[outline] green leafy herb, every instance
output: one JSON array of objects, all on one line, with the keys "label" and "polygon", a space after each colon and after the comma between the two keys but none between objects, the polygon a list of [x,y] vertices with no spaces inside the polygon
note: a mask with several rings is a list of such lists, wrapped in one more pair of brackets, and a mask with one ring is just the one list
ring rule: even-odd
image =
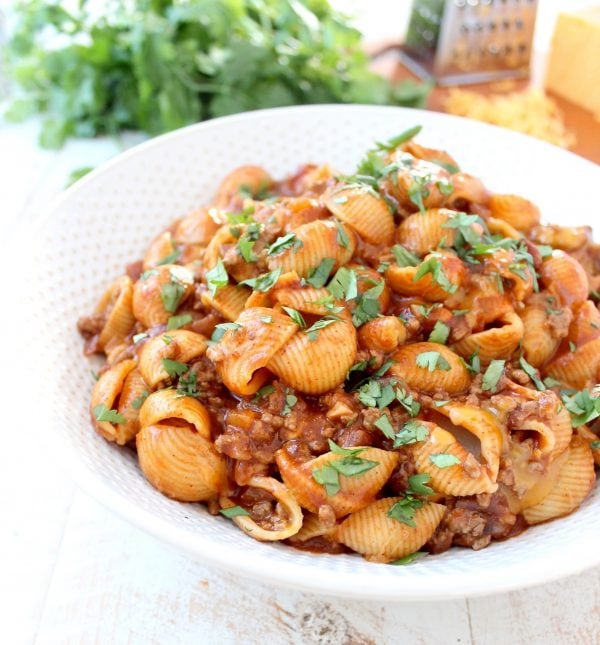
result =
[{"label": "green leafy herb", "polygon": [[434,490],[430,487],[426,485],[431,479],[430,475],[426,473],[421,473],[410,476],[408,479],[408,493],[426,496],[430,496],[434,494]]},{"label": "green leafy herb", "polygon": [[132,339],[134,344],[136,344],[143,339],[148,337],[148,333],[146,332],[140,332],[142,333],[135,334]]},{"label": "green leafy herb", "polygon": [[281,412],[281,416],[289,416],[293,408],[296,404],[298,400],[297,397],[288,390],[286,390],[284,407]]},{"label": "green leafy herb", "polygon": [[408,565],[423,557],[427,555],[427,552],[417,551],[413,553],[396,560],[390,562],[391,565],[398,566],[403,566]]},{"label": "green leafy herb", "polygon": [[322,288],[326,283],[332,269],[335,264],[335,259],[331,258],[324,258],[317,267],[309,271],[306,281],[312,286],[316,288]]},{"label": "green leafy herb", "polygon": [[167,330],[175,330],[185,326],[192,322],[194,320],[190,314],[183,314],[176,316],[172,316],[168,319],[167,326]]},{"label": "green leafy herb", "polygon": [[148,270],[143,272],[140,276],[140,281],[144,282],[147,280],[151,277],[158,274],[158,270],[156,269],[150,269]]},{"label": "green leafy herb", "polygon": [[282,269],[278,268],[273,271],[262,274],[258,277],[244,280],[238,283],[240,285],[244,285],[248,286],[252,289],[263,293],[268,291],[273,287],[280,277]]},{"label": "green leafy herb", "polygon": [[230,330],[234,331],[243,328],[241,324],[233,322],[229,322],[225,323],[222,323],[215,325],[215,328],[211,337],[211,341],[216,342],[220,341],[226,332]]},{"label": "green leafy herb", "polygon": [[418,207],[420,211],[423,215],[426,211],[423,200],[429,196],[430,192],[427,186],[430,178],[429,176],[416,176],[413,180],[408,189],[408,196],[411,202]]},{"label": "green leafy herb", "polygon": [[414,138],[422,129],[422,125],[416,125],[392,137],[384,142],[376,142],[376,149],[389,152],[394,150],[404,143]]},{"label": "green leafy herb", "polygon": [[573,341],[569,341],[569,349],[571,353],[575,353],[577,350],[577,346]]},{"label": "green leafy herb", "polygon": [[343,226],[337,219],[336,222],[337,232],[336,237],[337,243],[342,247],[346,249],[349,248],[350,241],[348,235]]},{"label": "green leafy herb", "polygon": [[393,440],[395,436],[395,432],[387,415],[383,414],[374,424],[386,437]]},{"label": "green leafy herb", "polygon": [[184,285],[174,276],[172,276],[169,282],[162,285],[160,291],[161,298],[165,312],[174,313],[178,307],[185,293],[186,289]]},{"label": "green leafy herb", "polygon": [[117,424],[122,424],[127,422],[126,418],[116,410],[112,409],[108,409],[105,404],[101,404],[93,407],[93,413],[96,419],[100,422],[107,422]]},{"label": "green leafy herb", "polygon": [[443,469],[456,465],[460,463],[460,459],[454,455],[446,453],[434,453],[429,455],[429,461],[438,468]]},{"label": "green leafy herb", "polygon": [[428,341],[434,343],[445,344],[448,339],[450,332],[450,327],[444,323],[438,320],[435,324],[432,331],[429,336]]},{"label": "green leafy herb", "polygon": [[397,401],[401,404],[410,415],[414,417],[417,416],[420,410],[420,403],[414,399],[413,395],[409,394],[404,390],[400,388],[396,390],[396,397]]},{"label": "green leafy herb", "polygon": [[469,215],[461,211],[447,220],[442,226],[443,228],[456,230],[460,238],[454,245],[460,251],[465,242],[471,245],[476,245],[482,241],[481,234],[474,229],[473,224],[482,224],[481,218],[477,215]]},{"label": "green leafy herb", "polygon": [[269,384],[260,388],[253,397],[253,401],[258,401],[276,391],[276,389],[273,385]]},{"label": "green leafy herb", "polygon": [[348,301],[358,297],[358,279],[354,270],[344,267],[340,267],[331,280],[327,287],[328,290],[335,299]]},{"label": "green leafy herb", "polygon": [[436,185],[440,193],[444,196],[450,196],[454,191],[454,186],[452,182],[447,179],[441,179],[436,182]]},{"label": "green leafy herb", "polygon": [[441,303],[434,303],[428,307],[423,305],[418,304],[413,306],[414,311],[418,314],[427,319],[430,315],[433,310],[438,308],[442,306]]},{"label": "green leafy herb", "polygon": [[427,427],[417,420],[409,420],[395,436],[394,444],[394,448],[419,442],[426,440],[428,438],[429,434]]},{"label": "green leafy herb", "polygon": [[307,334],[310,341],[316,341],[319,331],[339,320],[337,316],[335,317],[327,316],[315,322],[311,327],[306,330],[306,334]]},{"label": "green leafy herb", "polygon": [[420,262],[419,257],[402,245],[396,244],[391,248],[393,254],[399,267],[414,266],[418,266]]},{"label": "green leafy herb", "polygon": [[319,468],[312,470],[312,476],[317,483],[324,486],[326,491],[327,496],[332,496],[338,493],[340,489],[339,473],[329,464]]},{"label": "green leafy herb", "polygon": [[505,362],[504,360],[492,360],[483,375],[482,382],[482,390],[489,391],[493,393],[497,391],[497,387],[504,370]]},{"label": "green leafy herb", "polygon": [[218,290],[225,286],[229,283],[229,277],[221,258],[218,258],[216,265],[205,274],[208,287],[212,296],[215,296]]},{"label": "green leafy herb", "polygon": [[267,255],[271,256],[279,254],[288,249],[293,248],[296,250],[302,246],[302,241],[297,238],[295,233],[291,232],[279,238],[268,247]]},{"label": "green leafy herb", "polygon": [[188,371],[188,367],[186,363],[181,362],[166,358],[162,358],[161,361],[163,368],[167,373],[171,379],[173,379],[182,375]]},{"label": "green leafy herb", "polygon": [[180,377],[177,386],[177,393],[182,396],[198,396],[197,383],[197,377],[196,373],[190,370],[185,374]]},{"label": "green leafy herb", "polygon": [[347,456],[340,460],[330,462],[329,465],[337,471],[338,473],[347,477],[351,477],[359,475],[377,466],[379,462],[374,461],[352,456]]},{"label": "green leafy herb", "polygon": [[173,337],[169,335],[165,334],[162,337],[163,342],[167,345],[170,345],[173,339]]},{"label": "green leafy herb", "polygon": [[553,248],[551,246],[545,245],[537,245],[538,250],[542,258],[544,259],[551,256],[553,252]]},{"label": "green leafy herb", "polygon": [[[65,184],[65,189],[71,186],[77,181],[85,176],[95,169],[93,166],[84,166],[78,168],[71,171]],[[10,118],[6,119],[10,121]]]},{"label": "green leafy herb", "polygon": [[137,410],[141,408],[142,405],[146,399],[149,395],[149,393],[146,389],[141,394],[132,401],[132,407]]},{"label": "green leafy herb", "polygon": [[439,258],[432,256],[420,264],[413,278],[414,283],[426,275],[431,274],[434,281],[446,292],[452,294],[456,292],[459,286],[451,283],[445,273]]},{"label": "green leafy herb", "polygon": [[264,324],[269,324],[273,323],[273,317],[269,315],[265,316],[261,316],[260,318],[261,322],[266,323]]},{"label": "green leafy herb", "polygon": [[470,357],[468,362],[465,360],[465,365],[470,372],[474,374],[479,374],[481,370],[481,362],[478,354],[479,350],[478,348]]},{"label": "green leafy herb", "polygon": [[223,509],[218,512],[229,519],[240,516],[248,516],[250,515],[248,511],[242,507],[238,505]]},{"label": "green leafy herb", "polygon": [[306,328],[306,323],[301,313],[294,309],[286,306],[282,306],[282,309],[288,314],[295,324],[299,326],[302,330]]},{"label": "green leafy herb", "polygon": [[594,450],[600,449],[600,440],[596,440],[589,443],[591,449]]},{"label": "green leafy herb", "polygon": [[548,377],[544,378],[543,383],[544,384],[546,388],[561,387],[562,383],[559,381],[551,377]]},{"label": "green leafy herb", "polygon": [[178,249],[174,249],[173,252],[159,260],[156,264],[158,265],[156,266],[175,263],[179,258],[182,252]]},{"label": "green leafy herb", "polygon": [[258,258],[254,250],[254,245],[256,241],[245,235],[244,235],[239,238],[237,246],[240,254],[246,263],[252,263],[257,262]]},{"label": "green leafy herb", "polygon": [[380,312],[380,305],[379,298],[383,291],[385,285],[383,281],[358,296],[355,309],[352,316],[352,321],[355,327],[358,327],[365,323],[378,317]]},{"label": "green leafy herb", "polygon": [[402,523],[414,528],[416,524],[414,520],[414,516],[417,509],[423,506],[424,502],[409,496],[394,503],[387,513],[388,517]]},{"label": "green leafy herb", "polygon": [[579,427],[592,421],[600,416],[600,396],[592,397],[589,390],[584,389],[572,395],[565,393],[561,393],[561,398],[566,408],[571,415],[571,421],[574,428]]},{"label": "green leafy herb", "polygon": [[524,356],[520,356],[519,363],[524,372],[528,375],[538,390],[542,391],[546,390],[546,387],[540,378],[538,370],[533,367],[530,363],[528,363]]},{"label": "green leafy herb", "polygon": [[419,367],[428,369],[429,373],[436,370],[449,371],[451,368],[446,359],[441,356],[440,352],[434,351],[429,351],[427,352],[422,352],[416,356],[416,365]]}]

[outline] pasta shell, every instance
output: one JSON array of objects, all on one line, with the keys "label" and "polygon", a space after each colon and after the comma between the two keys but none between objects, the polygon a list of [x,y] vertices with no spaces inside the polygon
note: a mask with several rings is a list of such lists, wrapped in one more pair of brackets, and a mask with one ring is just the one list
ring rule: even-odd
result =
[{"label": "pasta shell", "polygon": [[585,425],[577,427],[576,431],[579,437],[586,441],[590,447],[594,458],[594,462],[596,466],[600,466],[600,447],[592,447],[593,442],[597,444],[599,437]]},{"label": "pasta shell", "polygon": [[513,227],[518,230],[526,233],[539,223],[540,219],[540,213],[538,208],[533,203],[522,197],[508,194],[495,194],[490,197],[488,206],[490,207],[492,217],[500,219],[505,221]]},{"label": "pasta shell", "polygon": [[203,259],[204,267],[207,271],[213,268],[217,263],[218,259],[223,257],[223,245],[234,245],[237,243],[237,239],[232,233],[230,225],[224,225],[215,232],[206,248]]},{"label": "pasta shell", "polygon": [[505,221],[494,217],[489,217],[486,221],[490,233],[494,235],[500,235],[503,237],[518,240],[522,238],[523,234]]},{"label": "pasta shell", "polygon": [[148,395],[139,412],[139,421],[141,426],[153,426],[162,423],[168,425],[175,419],[186,422],[193,429],[207,440],[211,439],[210,418],[207,410],[197,399],[187,396],[183,396],[173,389],[163,389]]},{"label": "pasta shell", "polygon": [[149,482],[163,494],[173,499],[184,502],[194,502],[207,501],[216,497],[226,489],[227,485],[225,460],[215,449],[211,442],[201,435],[187,427],[164,424],[143,426],[135,438],[140,467]]},{"label": "pasta shell", "polygon": [[[453,434],[431,423],[422,423],[429,429],[429,436],[425,441],[414,444],[413,449],[416,469],[420,473],[427,473],[430,477],[430,484],[437,492],[458,497],[483,493],[494,493],[498,487],[485,466],[481,465],[457,440]],[[438,467],[431,458],[443,454],[457,458],[458,463],[445,467]]]},{"label": "pasta shell", "polygon": [[[442,391],[452,395],[462,393],[470,386],[470,378],[469,373],[462,359],[450,349],[437,343],[420,342],[402,346],[391,358],[395,361],[389,370],[389,374],[401,379],[410,387],[419,391],[431,394]],[[417,366],[417,360],[420,355],[427,352],[436,352],[439,356],[435,368],[431,371],[426,367]],[[439,366],[449,365],[449,369],[440,369]]]},{"label": "pasta shell", "polygon": [[251,165],[245,165],[237,168],[232,171],[224,178],[219,186],[215,199],[215,206],[225,209],[243,200],[240,194],[240,189],[247,189],[250,194],[255,195],[268,188],[272,185],[273,181],[270,175],[262,167]]},{"label": "pasta shell", "polygon": [[267,367],[288,385],[302,392],[310,394],[319,394],[329,391],[344,382],[349,369],[355,361],[357,349],[357,339],[355,329],[351,322],[341,319],[320,330],[314,340],[306,333],[299,333],[294,336],[270,358]]},{"label": "pasta shell", "polygon": [[448,198],[440,192],[439,185],[441,181],[449,181],[450,175],[447,171],[438,165],[427,161],[415,158],[401,150],[396,150],[390,156],[390,163],[397,162],[400,168],[396,176],[390,176],[382,182],[383,190],[398,202],[401,211],[410,213],[418,211],[418,206],[410,199],[411,189],[416,185],[415,178],[417,177],[423,181],[421,192],[421,198],[425,209],[441,207]]},{"label": "pasta shell", "polygon": [[133,327],[135,320],[132,310],[133,286],[131,279],[127,276],[122,276],[115,281],[104,294],[95,310],[95,314],[104,314],[106,318],[105,323],[99,335],[97,346],[102,350],[108,347],[117,345],[122,343]]},{"label": "pasta shell", "polygon": [[330,312],[324,304],[318,304],[318,302],[329,297],[329,291],[325,288],[303,287],[294,288],[289,287],[285,288],[277,288],[273,290],[272,295],[274,302],[280,305],[292,308],[303,313],[323,316]]},{"label": "pasta shell", "polygon": [[449,153],[444,150],[440,150],[424,147],[411,140],[402,145],[402,149],[417,158],[434,163],[450,166],[458,168],[458,164],[454,158]]},{"label": "pasta shell", "polygon": [[118,428],[120,424],[116,424],[106,421],[98,421],[93,411],[97,406],[104,405],[108,411],[116,408],[115,404],[118,400],[124,387],[124,384],[128,376],[136,367],[136,362],[133,360],[125,360],[115,365],[100,375],[92,391],[90,408],[92,421],[93,425],[99,434],[109,441],[116,442],[123,437],[123,431]]},{"label": "pasta shell", "polygon": [[405,327],[398,317],[394,316],[383,316],[369,321],[361,326],[358,331],[358,338],[359,344],[362,348],[378,350],[388,353],[393,351],[399,347],[407,338],[407,332]]},{"label": "pasta shell", "polygon": [[576,389],[582,389],[593,385],[598,379],[600,367],[600,338],[588,342],[582,346],[578,347],[575,353],[568,351],[554,360],[546,367],[545,371],[547,375],[567,385]]},{"label": "pasta shell", "polygon": [[556,249],[571,252],[578,249],[591,240],[591,229],[589,226],[571,227],[565,227],[557,225],[541,225],[536,227],[530,232],[530,236],[534,242],[543,245],[548,245]]},{"label": "pasta shell", "polygon": [[[235,394],[245,396],[255,394],[264,383],[269,375],[265,369],[272,359],[290,340],[298,330],[298,326],[286,315],[273,309],[258,307],[243,310],[237,321],[241,328],[226,331],[220,341],[208,349],[207,355],[215,364],[226,387]],[[267,317],[273,320],[269,323],[265,323],[261,319]]]},{"label": "pasta shell", "polygon": [[140,426],[139,421],[139,410],[141,403],[148,394],[148,387],[141,375],[138,369],[133,369],[127,376],[124,382],[119,398],[119,402],[117,411],[125,417],[127,421],[125,424],[116,424],[115,442],[119,445],[124,445],[133,439],[139,430]]},{"label": "pasta shell", "polygon": [[[370,267],[352,263],[347,265],[347,269],[353,270],[357,277],[358,294],[362,294],[372,288],[382,283],[382,275]],[[389,305],[391,300],[391,296],[390,289],[383,280],[384,287],[378,299],[380,312],[385,312]]]},{"label": "pasta shell", "polygon": [[392,214],[384,200],[379,195],[374,194],[371,190],[353,186],[349,186],[335,189],[325,200],[325,205],[333,215],[346,224],[353,228],[366,241],[373,244],[391,245],[394,237],[394,222]]},{"label": "pasta shell", "polygon": [[340,524],[332,534],[335,539],[370,559],[387,562],[404,557],[417,551],[431,538],[445,513],[447,507],[434,503],[426,503],[415,511],[414,518],[415,527],[411,527],[388,516],[388,511],[402,498],[396,497],[377,500],[365,508],[354,513]]},{"label": "pasta shell", "polygon": [[294,271],[301,276],[306,276],[310,270],[317,268],[323,259],[331,258],[335,260],[334,270],[349,262],[354,252],[356,244],[354,235],[350,229],[343,224],[332,221],[316,220],[295,229],[295,236],[303,244],[296,248],[292,247],[276,255],[269,257],[268,262],[269,271],[280,267],[284,272]]},{"label": "pasta shell", "polygon": [[228,321],[235,321],[240,315],[246,306],[252,292],[248,287],[228,284],[222,287],[218,290],[214,296],[208,291],[201,292],[201,302],[207,307],[211,307],[215,310]]},{"label": "pasta shell", "polygon": [[[385,272],[385,277],[393,291],[404,296],[418,296],[430,302],[442,302],[452,297],[451,293],[445,290],[433,278],[431,273],[426,274],[417,280],[415,278],[419,267],[399,267],[392,264]],[[431,257],[437,257],[450,284],[459,287],[464,281],[466,277],[466,270],[462,262],[456,257],[449,255],[432,254],[425,257],[425,261]]]},{"label": "pasta shell", "polygon": [[291,543],[301,543],[319,537],[329,536],[329,535],[335,527],[323,523],[317,514],[313,513],[305,513],[303,523],[301,528],[290,540]]},{"label": "pasta shell", "polygon": [[526,360],[535,367],[539,367],[545,363],[553,356],[557,349],[560,342],[560,337],[556,337],[550,330],[548,323],[548,317],[545,306],[540,303],[533,303],[526,306],[524,310],[520,313],[524,331],[522,341],[523,352]]},{"label": "pasta shell", "polygon": [[543,261],[540,271],[541,282],[547,288],[550,293],[558,298],[560,303],[569,307],[574,307],[586,301],[590,290],[588,277],[580,263],[563,251],[555,250],[550,257]]},{"label": "pasta shell", "polygon": [[495,416],[490,412],[469,404],[450,402],[437,408],[437,412],[447,417],[454,426],[466,429],[470,433],[479,439],[481,446],[481,454],[487,465],[488,471],[493,481],[496,481],[499,469],[500,457],[507,443],[502,427]]},{"label": "pasta shell", "polygon": [[221,225],[211,217],[207,208],[200,208],[181,220],[176,227],[174,235],[174,240],[179,243],[206,246],[213,237]]},{"label": "pasta shell", "polygon": [[134,284],[132,304],[134,317],[147,328],[167,323],[168,319],[173,315],[179,306],[194,292],[194,275],[183,266],[171,264],[172,265],[163,265],[150,270],[146,275],[142,277]]},{"label": "pasta shell", "polygon": [[[255,476],[249,480],[249,486],[268,491],[277,501],[277,506],[283,513],[284,517],[271,520],[272,527],[266,528],[258,524],[249,516],[240,515],[232,518],[233,522],[246,534],[259,541],[275,541],[287,539],[297,534],[302,527],[303,519],[302,509],[284,484],[271,477],[261,477]],[[229,508],[235,505],[227,498],[221,498],[220,503],[223,508]]]},{"label": "pasta shell", "polygon": [[471,204],[488,204],[490,194],[481,180],[466,173],[460,172],[452,175],[451,180],[453,189],[449,196],[445,199],[445,205],[450,208],[459,210],[463,210]]},{"label": "pasta shell", "polygon": [[170,231],[166,231],[161,234],[152,241],[144,256],[143,265],[143,270],[148,270],[160,264],[166,258],[173,254],[176,248]]},{"label": "pasta shell", "polygon": [[341,459],[339,455],[329,452],[301,464],[283,448],[276,453],[276,462],[284,482],[300,505],[310,511],[316,513],[321,505],[330,505],[337,517],[342,517],[370,504],[389,478],[398,461],[399,457],[397,453],[375,448],[366,447],[358,455],[361,459],[377,462],[377,465],[362,473],[352,476],[339,475],[340,491],[328,497],[325,487],[317,482],[312,475],[315,471]]},{"label": "pasta shell", "polygon": [[145,341],[139,351],[139,369],[145,382],[154,390],[160,383],[169,380],[169,375],[163,366],[163,359],[169,359],[183,363],[187,363],[203,355],[207,347],[205,338],[201,335],[191,331],[180,329],[155,336]]},{"label": "pasta shell", "polygon": [[443,242],[445,246],[452,246],[456,236],[456,229],[442,227],[456,213],[447,209],[440,208],[438,209],[430,209],[422,213],[416,213],[409,216],[401,222],[397,229],[397,240],[402,245],[421,256],[436,248]]},{"label": "pasta shell", "polygon": [[538,504],[525,509],[522,514],[529,525],[536,524],[558,517],[567,515],[579,507],[592,489],[595,482],[594,461],[592,453],[586,441],[578,437],[574,437],[571,443],[566,461],[561,466],[554,486],[548,495]]},{"label": "pasta shell", "polygon": [[452,349],[463,357],[467,357],[477,352],[482,364],[487,364],[495,359],[506,359],[510,357],[521,341],[524,333],[523,323],[517,314],[510,312],[502,315],[497,322],[502,323],[502,327],[496,327],[479,332],[473,333],[452,345]]}]

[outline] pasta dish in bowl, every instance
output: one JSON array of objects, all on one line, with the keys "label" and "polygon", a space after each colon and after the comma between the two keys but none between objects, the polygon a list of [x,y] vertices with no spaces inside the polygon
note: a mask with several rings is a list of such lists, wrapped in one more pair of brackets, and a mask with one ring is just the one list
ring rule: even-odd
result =
[{"label": "pasta dish in bowl", "polygon": [[109,442],[135,447],[143,476],[160,492],[178,502],[205,503],[210,513],[227,517],[250,538],[328,554],[356,552],[373,562],[405,564],[426,553],[439,554],[454,545],[479,549],[520,534],[528,527],[575,512],[594,487],[600,442],[593,425],[600,414],[600,395],[594,388],[600,372],[600,312],[595,301],[600,285],[600,252],[587,226],[559,226],[542,221],[539,208],[525,197],[492,191],[444,150],[419,144],[419,125],[374,145],[351,174],[341,174],[329,165],[306,164],[279,181],[258,165],[242,165],[223,178],[212,201],[171,222],[107,289],[92,314],[78,320],[87,353],[106,356],[90,399],[94,429]]},{"label": "pasta dish in bowl", "polygon": [[71,187],[31,231],[29,243],[34,261],[25,267],[22,359],[47,376],[27,412],[31,424],[87,491],[132,523],[198,559],[243,575],[322,593],[392,600],[427,600],[497,592],[543,582],[600,564],[596,542],[600,524],[598,487],[593,486],[597,411],[597,252],[589,232],[600,174],[597,167],[550,145],[477,122],[424,111],[362,106],[312,106],[270,110],[219,119],[164,135],[126,152]]}]

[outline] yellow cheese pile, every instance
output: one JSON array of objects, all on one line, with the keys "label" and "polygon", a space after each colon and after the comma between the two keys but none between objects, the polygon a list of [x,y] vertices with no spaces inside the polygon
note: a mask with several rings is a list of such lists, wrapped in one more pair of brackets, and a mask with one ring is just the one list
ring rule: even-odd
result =
[{"label": "yellow cheese pile", "polygon": [[491,94],[487,96],[476,92],[459,89],[451,89],[445,103],[446,112],[476,119],[522,132],[566,148],[575,144],[575,137],[566,129],[560,112],[555,102],[538,89],[529,89],[516,92]]}]

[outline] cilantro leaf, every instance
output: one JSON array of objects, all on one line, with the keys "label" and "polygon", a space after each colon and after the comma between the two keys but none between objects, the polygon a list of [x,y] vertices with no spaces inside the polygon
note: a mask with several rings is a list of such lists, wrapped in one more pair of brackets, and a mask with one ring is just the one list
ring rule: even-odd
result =
[{"label": "cilantro leaf", "polygon": [[394,448],[412,444],[426,440],[428,438],[429,434],[427,427],[417,420],[409,420],[395,436],[394,444]]},{"label": "cilantro leaf", "polygon": [[504,370],[505,362],[504,360],[492,360],[483,375],[482,384],[482,390],[489,391],[493,393],[497,391],[497,387]]},{"label": "cilantro leaf", "polygon": [[331,280],[327,287],[328,290],[335,299],[348,301],[358,298],[358,279],[355,271],[346,267],[340,267]]},{"label": "cilantro leaf", "polygon": [[395,244],[391,249],[393,254],[399,267],[413,266],[417,266],[421,263],[419,257],[405,247],[399,244]]},{"label": "cilantro leaf", "polygon": [[520,356],[519,363],[524,372],[530,377],[537,389],[541,391],[545,391],[546,387],[542,381],[539,376],[539,372],[529,363],[527,361],[524,356]]},{"label": "cilantro leaf", "polygon": [[157,266],[168,264],[173,264],[178,260],[181,255],[181,250],[174,248],[173,252],[164,257],[157,262]]},{"label": "cilantro leaf", "polygon": [[438,468],[443,469],[456,465],[461,463],[459,458],[454,455],[446,453],[433,453],[429,455],[429,461]]},{"label": "cilantro leaf", "polygon": [[413,553],[391,562],[389,564],[397,566],[403,566],[408,565],[421,558],[427,555],[427,552],[421,551],[417,551]]},{"label": "cilantro leaf", "polygon": [[386,437],[393,440],[395,436],[395,432],[387,415],[383,414],[374,424]]},{"label": "cilantro leaf", "polygon": [[327,496],[332,496],[338,493],[340,489],[339,472],[330,465],[326,465],[321,468],[317,468],[312,471],[313,479],[319,484],[323,485],[325,488]]},{"label": "cilantro leaf", "polygon": [[384,142],[376,142],[376,149],[384,151],[392,151],[404,143],[414,138],[422,129],[422,125],[416,125],[391,138]]},{"label": "cilantro leaf", "polygon": [[210,293],[214,297],[219,289],[225,286],[229,283],[229,277],[221,258],[218,258],[216,265],[213,268],[206,272],[205,276]]},{"label": "cilantro leaf", "polygon": [[326,283],[332,269],[335,264],[335,259],[331,258],[324,258],[317,267],[309,271],[306,281],[312,286],[316,288],[322,288]]},{"label": "cilantro leaf", "polygon": [[163,369],[165,370],[171,379],[173,379],[182,375],[188,371],[188,367],[186,363],[181,362],[166,358],[162,358],[161,361]]},{"label": "cilantro leaf", "polygon": [[428,341],[434,343],[445,344],[448,339],[450,332],[450,327],[444,323],[438,320],[435,324],[432,331],[429,336]]},{"label": "cilantro leaf", "polygon": [[394,503],[387,514],[390,518],[414,528],[416,524],[414,520],[414,516],[417,509],[422,507],[424,503],[422,500],[415,499],[411,497],[406,497]]},{"label": "cilantro leaf", "polygon": [[252,401],[258,401],[276,391],[276,389],[273,385],[269,384],[260,388],[255,394]]},{"label": "cilantro leaf", "polygon": [[267,251],[267,255],[272,256],[283,252],[288,249],[292,248],[296,249],[300,248],[303,244],[301,240],[297,239],[296,234],[291,232],[283,236],[276,239],[269,247]]},{"label": "cilantro leaf", "polygon": [[347,233],[340,221],[336,220],[336,225],[337,229],[336,240],[339,245],[347,250],[349,247],[350,241]]},{"label": "cilantro leaf", "polygon": [[96,419],[100,422],[107,422],[115,424],[123,424],[127,422],[126,418],[116,410],[112,409],[108,409],[106,405],[101,404],[93,407],[93,413]]},{"label": "cilantro leaf", "polygon": [[566,408],[571,415],[571,420],[573,427],[577,428],[594,420],[600,417],[600,396],[592,397],[588,389],[584,389],[572,395],[565,393],[561,393],[561,398]]},{"label": "cilantro leaf", "polygon": [[433,281],[437,283],[442,289],[448,293],[452,294],[456,292],[458,288],[458,285],[451,283],[448,278],[438,257],[430,257],[420,264],[413,278],[413,282],[416,282],[427,274],[431,274]]},{"label": "cilantro leaf", "polygon": [[429,373],[435,370],[449,371],[451,368],[449,364],[445,358],[441,356],[440,352],[434,351],[429,351],[425,352],[422,352],[416,356],[416,365],[419,367],[428,369]]},{"label": "cilantro leaf", "polygon": [[215,328],[211,337],[211,341],[216,342],[220,341],[224,335],[226,331],[233,330],[237,330],[243,327],[241,324],[233,322],[228,322],[226,323],[222,323],[215,325]]},{"label": "cilantro leaf", "polygon": [[137,410],[141,408],[142,405],[146,399],[149,395],[149,393],[146,389],[141,394],[132,401],[132,407]]},{"label": "cilantro leaf", "polygon": [[188,314],[184,314],[176,316],[172,316],[168,319],[167,326],[167,330],[175,330],[187,325],[193,321],[192,315]]},{"label": "cilantro leaf", "polygon": [[281,412],[281,416],[289,416],[293,408],[297,404],[298,399],[295,395],[288,390],[286,390],[284,406]]},{"label": "cilantro leaf", "polygon": [[408,477],[408,492],[412,494],[430,496],[434,494],[434,490],[430,487],[426,485],[431,479],[430,475],[426,473],[419,473]]},{"label": "cilantro leaf", "polygon": [[339,320],[337,316],[335,317],[327,316],[315,322],[311,327],[306,330],[306,334],[307,334],[310,341],[316,340],[319,331]]},{"label": "cilantro leaf", "polygon": [[218,512],[227,518],[231,518],[241,516],[248,516],[250,515],[248,511],[242,507],[238,505],[223,509]]},{"label": "cilantro leaf", "polygon": [[294,309],[286,306],[282,306],[282,309],[288,314],[295,324],[299,326],[301,330],[306,328],[306,323],[301,313]]},{"label": "cilantro leaf", "polygon": [[173,276],[172,275],[169,282],[162,285],[160,289],[160,294],[164,309],[170,313],[174,313],[178,307],[185,293],[186,289],[182,283]]}]

